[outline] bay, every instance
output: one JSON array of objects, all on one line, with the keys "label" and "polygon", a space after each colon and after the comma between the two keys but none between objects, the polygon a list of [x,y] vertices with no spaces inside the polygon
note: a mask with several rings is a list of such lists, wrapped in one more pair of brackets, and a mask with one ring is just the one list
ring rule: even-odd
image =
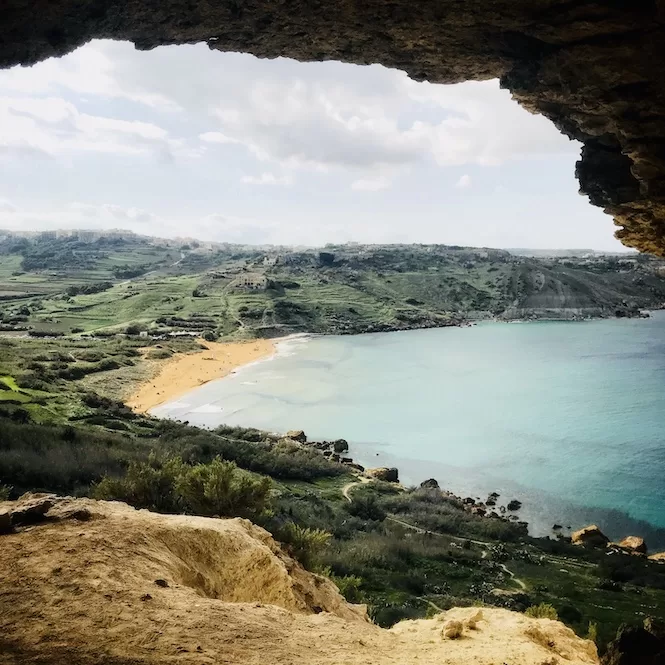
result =
[{"label": "bay", "polygon": [[352,458],[365,466],[398,466],[402,483],[414,485],[431,476],[455,493],[483,498],[495,490],[505,502],[516,497],[524,503],[520,514],[535,535],[551,534],[554,522],[575,528],[596,521],[613,539],[632,533],[646,537],[651,548],[665,547],[665,311],[646,319],[623,319],[582,322],[484,323],[475,326],[363,335],[297,338],[281,344],[273,359],[251,365],[224,379],[206,384],[176,401],[153,409],[153,414],[211,428],[223,423],[283,432],[303,428],[311,439],[348,439]]}]

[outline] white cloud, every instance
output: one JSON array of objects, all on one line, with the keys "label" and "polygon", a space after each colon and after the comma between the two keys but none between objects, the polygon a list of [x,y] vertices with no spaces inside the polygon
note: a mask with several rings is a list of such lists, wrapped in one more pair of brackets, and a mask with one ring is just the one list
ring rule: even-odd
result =
[{"label": "white cloud", "polygon": [[199,139],[204,142],[210,143],[225,144],[233,144],[239,142],[235,139],[231,138],[220,132],[212,132],[206,132],[199,135]]},{"label": "white cloud", "polygon": [[464,174],[457,180],[454,186],[460,189],[470,188],[472,183],[471,178],[468,174]]},{"label": "white cloud", "polygon": [[270,172],[265,172],[258,176],[252,176],[246,175],[241,178],[241,182],[245,184],[258,185],[291,185],[293,181],[292,177],[288,175],[281,176],[277,176]]},{"label": "white cloud", "polygon": [[29,155],[38,154],[56,157],[60,155],[87,152],[133,155],[148,154],[171,155],[184,151],[182,141],[169,139],[167,131],[153,123],[99,116],[80,112],[74,104],[62,98],[53,97],[39,98],[0,97],[0,151]]},{"label": "white cloud", "polygon": [[383,190],[389,187],[391,183],[389,177],[381,175],[383,176],[379,176],[359,179],[354,181],[351,185],[351,189],[355,191],[369,191],[374,192]]}]

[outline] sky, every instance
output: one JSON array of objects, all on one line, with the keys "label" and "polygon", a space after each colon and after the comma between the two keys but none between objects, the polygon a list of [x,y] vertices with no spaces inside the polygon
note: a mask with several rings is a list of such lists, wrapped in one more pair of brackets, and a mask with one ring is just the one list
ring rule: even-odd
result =
[{"label": "sky", "polygon": [[95,40],[62,58],[0,72],[0,229],[41,230],[60,228],[131,229],[137,233],[166,237],[192,237],[223,242],[320,245],[331,242],[416,242],[502,247],[623,249],[614,238],[612,220],[580,195],[573,171],[581,145],[561,135],[545,117],[528,114],[494,80],[445,86],[411,81],[404,73],[377,65],[361,66],[338,63],[302,63],[287,59],[261,60],[250,55],[212,51],[205,44],[162,47],[146,52],[136,51],[130,43]]}]

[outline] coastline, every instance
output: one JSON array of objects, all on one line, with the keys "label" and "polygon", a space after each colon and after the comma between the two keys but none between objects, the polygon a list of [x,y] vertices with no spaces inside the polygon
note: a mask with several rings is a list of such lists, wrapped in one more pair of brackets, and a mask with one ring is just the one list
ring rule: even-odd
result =
[{"label": "coastline", "polygon": [[233,342],[209,342],[201,339],[197,341],[204,347],[198,352],[176,355],[164,362],[156,376],[140,385],[125,402],[133,411],[145,413],[160,405],[173,400],[206,383],[227,376],[239,368],[272,357],[277,351],[278,344],[288,337],[271,339],[261,339]]}]

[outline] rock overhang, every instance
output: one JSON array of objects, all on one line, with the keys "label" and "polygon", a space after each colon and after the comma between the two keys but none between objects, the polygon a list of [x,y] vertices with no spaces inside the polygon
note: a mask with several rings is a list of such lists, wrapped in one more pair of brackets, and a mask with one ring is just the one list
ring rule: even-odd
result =
[{"label": "rock overhang", "polygon": [[29,65],[46,58],[63,55],[94,38],[129,40],[139,49],[150,49],[161,45],[206,42],[213,50],[247,52],[266,59],[282,56],[304,61],[333,60],[359,64],[377,63],[406,71],[413,79],[441,83],[498,78],[524,108],[547,117],[566,135],[584,143],[576,171],[582,193],[616,219],[617,235],[626,246],[665,256],[665,2],[661,0],[495,0],[330,0],[326,3],[310,0],[130,0],[121,3],[104,0],[9,0],[3,4],[3,38],[0,47],[0,66]]}]

